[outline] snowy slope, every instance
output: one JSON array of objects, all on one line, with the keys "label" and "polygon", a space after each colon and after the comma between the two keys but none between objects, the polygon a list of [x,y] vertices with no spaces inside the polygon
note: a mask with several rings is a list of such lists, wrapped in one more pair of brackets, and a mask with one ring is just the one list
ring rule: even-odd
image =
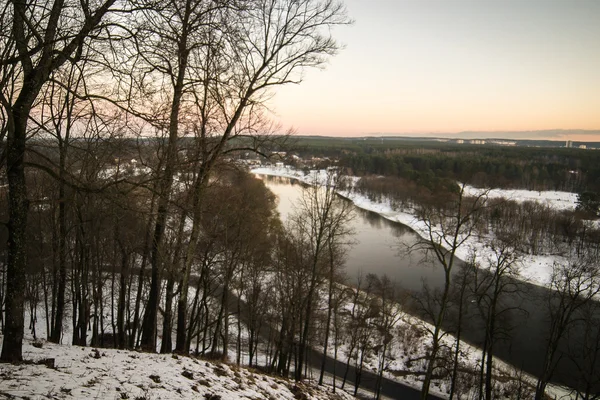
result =
[{"label": "snowy slope", "polygon": [[0,397],[22,399],[134,399],[138,400],[163,399],[293,399],[297,398],[314,399],[352,399],[346,392],[331,393],[331,387],[321,387],[308,383],[297,383],[282,378],[267,376],[247,369],[199,359],[168,354],[154,354],[112,349],[95,349],[88,347],[71,346],[26,340],[24,344],[24,358],[29,362],[18,365],[0,364]]}]

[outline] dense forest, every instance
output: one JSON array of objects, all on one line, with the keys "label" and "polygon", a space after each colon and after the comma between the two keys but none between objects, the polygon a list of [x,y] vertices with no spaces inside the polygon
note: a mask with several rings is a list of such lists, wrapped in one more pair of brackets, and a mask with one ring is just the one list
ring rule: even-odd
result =
[{"label": "dense forest", "polygon": [[383,140],[371,139],[367,140],[335,139],[307,139],[303,138],[298,140],[298,151],[303,157],[314,156],[338,159],[341,166],[348,168],[350,173],[361,176],[371,174],[409,179],[432,189],[444,179],[464,182],[480,187],[517,188],[533,190],[555,190],[577,192],[600,192],[600,167],[597,161],[598,155],[596,150],[586,150],[570,148],[459,144],[430,140],[387,139]]}]

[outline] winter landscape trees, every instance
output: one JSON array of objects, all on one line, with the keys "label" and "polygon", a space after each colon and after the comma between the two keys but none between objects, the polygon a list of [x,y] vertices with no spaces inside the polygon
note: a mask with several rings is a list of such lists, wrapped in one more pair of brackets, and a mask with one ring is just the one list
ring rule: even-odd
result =
[{"label": "winter landscape trees", "polygon": [[[474,166],[412,155],[401,162],[391,157],[349,155],[346,164],[361,173],[382,172],[399,177],[366,177],[348,184],[337,167],[315,174],[285,225],[279,220],[274,195],[235,161],[248,151],[266,156],[288,138],[268,121],[266,102],[278,86],[301,82],[305,69],[320,67],[340,49],[329,31],[349,21],[341,4],[331,0],[181,0],[137,1],[3,0],[0,14],[0,124],[2,173],[0,237],[4,240],[1,285],[3,343],[0,361],[22,362],[22,341],[26,329],[53,342],[85,345],[197,354],[224,360],[235,351],[236,363],[264,367],[271,372],[301,380],[309,375],[309,351],[319,349],[319,384],[324,383],[329,356],[345,361],[342,388],[351,367],[355,367],[354,392],[358,394],[363,374],[376,372],[376,398],[401,348],[423,362],[423,370],[408,372],[423,376],[422,398],[428,397],[432,380],[450,379],[451,398],[470,392],[487,399],[494,398],[494,355],[499,344],[510,332],[502,317],[512,309],[502,302],[514,294],[520,255],[537,255],[549,247],[568,248],[572,262],[557,265],[547,300],[548,352],[539,373],[536,397],[541,399],[558,363],[569,357],[581,372],[581,395],[590,399],[597,387],[598,343],[598,230],[576,213],[558,213],[543,205],[489,200],[486,191],[470,197],[454,179],[468,175]],[[348,286],[342,274],[346,252],[352,241],[351,203],[337,195],[348,188],[399,207],[412,208],[428,235],[415,245],[433,256],[443,277],[443,287],[419,298],[424,323],[407,326],[408,295],[392,279],[368,274]],[[484,323],[478,383],[459,391],[461,334],[467,316],[477,314]],[[462,276],[457,276],[457,252],[470,238],[494,235],[484,254],[474,253]],[[582,194],[579,211],[595,214],[595,197]],[[530,186],[551,184],[529,171],[518,178]],[[554,176],[562,186],[582,187],[586,180],[566,181]],[[498,171],[488,171],[490,176],[510,176],[498,163]],[[46,321],[44,330],[35,325],[38,316]]]},{"label": "winter landscape trees", "polygon": [[[475,232],[478,223],[480,219],[480,210],[485,206],[486,198],[485,192],[474,198],[466,197],[464,191],[465,185],[461,186],[457,194],[451,195],[449,203],[433,204],[423,207],[419,218],[423,221],[429,238],[418,243],[417,246],[423,246],[432,253],[442,266],[444,274],[444,284],[439,297],[435,302],[434,309],[429,309],[433,322],[431,350],[428,356],[427,367],[420,398],[426,399],[429,392],[429,386],[438,361],[438,356],[441,346],[441,338],[445,334],[442,329],[450,301],[450,294],[452,282],[452,274],[458,248],[464,244]],[[426,308],[431,307],[431,302],[427,303]]]},{"label": "winter landscape trees", "polygon": [[[197,160],[191,213],[192,229],[182,262],[183,278],[180,288],[182,302],[187,301],[190,271],[200,233],[199,218],[203,193],[212,170],[232,137],[262,133],[261,106],[266,90],[278,85],[300,81],[303,68],[319,66],[338,49],[326,28],[347,22],[342,5],[331,1],[221,2],[201,1],[149,3],[112,1],[81,4],[61,1],[25,3],[8,1],[3,3],[2,66],[2,138],[6,143],[4,155],[8,185],[8,242],[5,343],[2,355],[3,361],[17,361],[22,358],[23,312],[29,202],[27,191],[27,145],[50,135],[58,137],[59,158],[57,164],[42,169],[59,181],[59,223],[56,297],[51,300],[56,307],[52,339],[59,342],[63,315],[67,254],[65,216],[66,210],[65,185],[75,186],[72,177],[77,171],[64,172],[67,165],[72,165],[68,154],[69,140],[85,138],[86,123],[96,127],[98,137],[107,140],[113,132],[122,135],[128,133],[112,128],[123,121],[96,120],[102,113],[123,110],[130,134],[138,125],[139,131],[167,137],[165,145],[159,147],[157,159],[147,160],[152,171],[147,174],[150,192],[155,194],[147,217],[153,233],[148,239],[152,272],[152,282],[142,330],[142,345],[151,350],[155,341],[161,272],[166,266],[164,236],[172,208],[173,182],[176,171],[181,171],[178,140],[182,134],[195,137],[197,151],[188,153]],[[87,122],[76,123],[74,105],[77,98],[91,100]],[[185,306],[180,304],[177,348],[182,350],[186,339]],[[124,191],[117,166],[113,182],[105,181]],[[99,84],[110,89],[94,92],[93,87]],[[43,129],[36,132],[35,121]],[[92,72],[83,65],[94,65]],[[182,214],[180,226],[187,219]]]}]

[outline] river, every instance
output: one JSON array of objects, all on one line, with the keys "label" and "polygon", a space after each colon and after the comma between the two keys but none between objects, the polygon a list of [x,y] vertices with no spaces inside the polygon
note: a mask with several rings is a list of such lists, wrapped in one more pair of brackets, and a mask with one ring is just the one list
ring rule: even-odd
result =
[{"label": "river", "polygon": [[[443,282],[443,272],[440,266],[432,262],[423,262],[424,253],[414,252],[407,254],[405,249],[416,242],[418,237],[411,229],[401,224],[389,221],[375,213],[354,207],[356,216],[352,222],[352,228],[356,233],[354,237],[355,243],[348,252],[346,264],[347,281],[352,284],[359,272],[381,275],[385,274],[407,291],[420,292],[424,282],[433,287],[439,287]],[[545,312],[546,308],[544,299],[547,295],[547,290],[536,285],[519,282],[524,294],[512,296],[507,302],[516,309],[505,316],[505,324],[510,327],[508,338],[496,344],[495,355],[530,374],[535,375],[539,372],[545,351],[545,334],[547,327]],[[284,221],[294,208],[294,202],[300,197],[302,184],[286,178],[262,176],[268,188],[279,198],[278,211]],[[470,322],[463,332],[464,340],[476,346],[481,346],[483,337],[482,322],[476,310],[468,310],[466,320]],[[554,381],[573,387],[580,385],[574,365],[564,357],[556,370]]]},{"label": "river", "polygon": [[[348,251],[346,259],[346,274],[349,283],[355,282],[359,273],[364,275],[371,273],[388,276],[404,289],[415,291],[421,290],[423,278],[434,286],[443,285],[443,278],[433,262],[423,260],[423,254],[417,253],[408,254],[405,247],[415,244],[417,237],[413,231],[403,225],[389,221],[373,212],[354,207],[354,211],[356,215],[351,224],[355,243]],[[294,208],[294,203],[300,196],[302,184],[287,178],[262,176],[268,187],[279,199],[278,208],[281,218],[285,221],[290,213]]]}]

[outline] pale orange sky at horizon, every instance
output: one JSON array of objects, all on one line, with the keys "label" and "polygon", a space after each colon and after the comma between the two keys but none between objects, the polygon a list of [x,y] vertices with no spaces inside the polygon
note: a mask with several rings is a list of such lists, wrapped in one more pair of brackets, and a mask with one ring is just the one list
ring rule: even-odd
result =
[{"label": "pale orange sky at horizon", "polygon": [[[460,0],[346,0],[348,14],[356,23],[334,29],[334,37],[346,47],[328,63],[324,70],[306,70],[303,83],[279,88],[270,103],[275,120],[303,135],[349,136],[456,133],[466,131],[600,130],[600,1],[516,0],[492,1]],[[548,138],[555,140],[600,141],[600,135],[583,135],[577,134]]]}]

